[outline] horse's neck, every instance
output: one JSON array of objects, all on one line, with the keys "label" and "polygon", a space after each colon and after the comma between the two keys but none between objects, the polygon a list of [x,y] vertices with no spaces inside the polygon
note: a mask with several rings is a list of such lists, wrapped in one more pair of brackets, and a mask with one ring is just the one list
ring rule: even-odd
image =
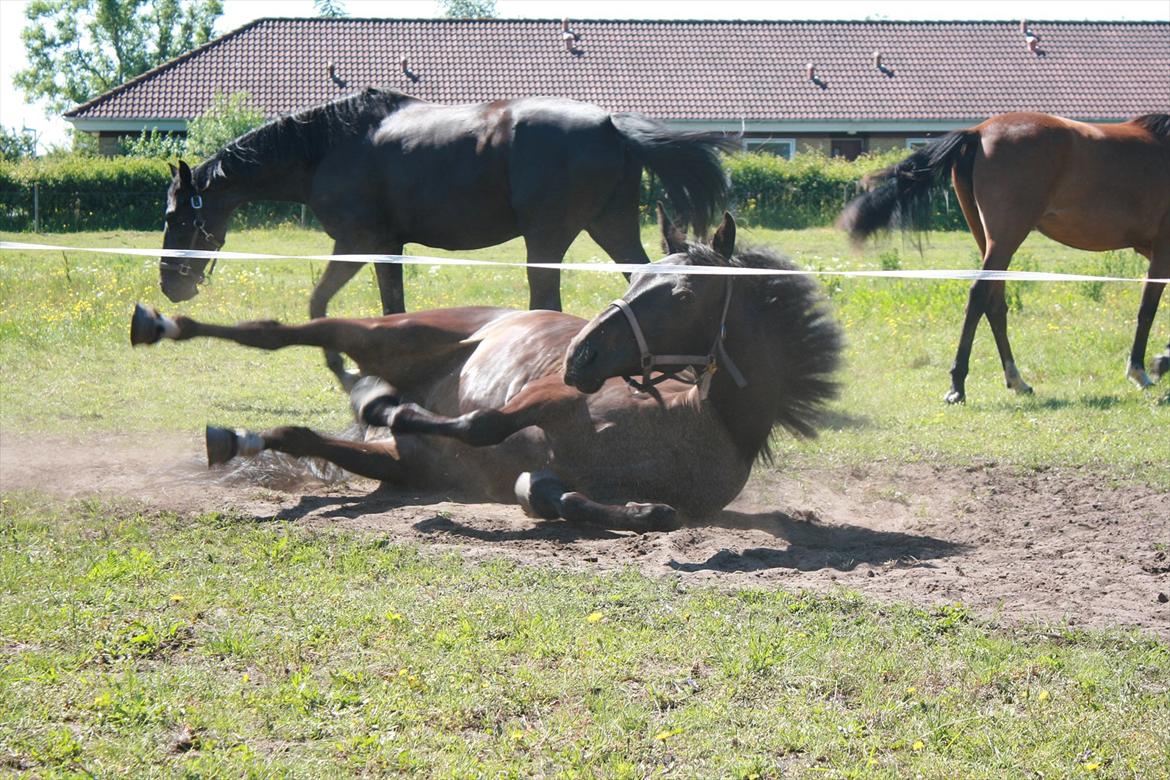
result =
[{"label": "horse's neck", "polygon": [[[308,196],[308,183],[315,167],[303,159],[288,160],[268,160],[245,163],[236,162],[216,176],[212,177],[206,190],[207,195],[217,195],[229,202],[233,208],[253,201],[264,200],[306,203]],[[217,161],[211,160],[207,165],[216,165]]]},{"label": "horse's neck", "polygon": [[734,344],[724,344],[747,383],[741,388],[728,370],[721,366],[712,378],[708,397],[708,401],[720,416],[726,429],[744,456],[752,460],[767,442],[774,424],[775,380],[769,376],[769,365],[767,355],[760,359],[742,350],[736,350]]}]

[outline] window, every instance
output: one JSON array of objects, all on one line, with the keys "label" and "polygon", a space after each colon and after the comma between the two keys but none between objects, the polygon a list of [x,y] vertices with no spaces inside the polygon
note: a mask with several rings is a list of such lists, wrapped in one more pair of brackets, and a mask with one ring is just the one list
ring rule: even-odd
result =
[{"label": "window", "polygon": [[765,153],[791,160],[795,152],[796,143],[794,138],[776,138],[765,137],[761,138],[744,138],[746,151]]},{"label": "window", "polygon": [[843,139],[832,139],[830,157],[842,157],[848,160],[853,160],[866,151],[866,139],[862,138],[847,138]]},{"label": "window", "polygon": [[916,150],[929,144],[933,139],[922,137],[911,137],[906,139],[905,144],[905,148],[909,150]]}]

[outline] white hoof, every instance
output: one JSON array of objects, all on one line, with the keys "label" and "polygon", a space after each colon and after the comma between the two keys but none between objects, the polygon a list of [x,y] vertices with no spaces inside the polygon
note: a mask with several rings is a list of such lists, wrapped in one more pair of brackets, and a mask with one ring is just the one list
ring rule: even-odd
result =
[{"label": "white hoof", "polygon": [[1129,365],[1126,372],[1127,378],[1140,389],[1146,389],[1154,385],[1154,381],[1150,377],[1145,370],[1137,366]]},{"label": "white hoof", "polygon": [[945,402],[950,405],[961,404],[965,404],[965,394],[955,390],[950,390],[944,397]]},{"label": "white hoof", "polygon": [[1005,367],[1005,379],[1007,387],[1020,395],[1033,395],[1033,389],[1023,380],[1014,364],[1009,362]]}]

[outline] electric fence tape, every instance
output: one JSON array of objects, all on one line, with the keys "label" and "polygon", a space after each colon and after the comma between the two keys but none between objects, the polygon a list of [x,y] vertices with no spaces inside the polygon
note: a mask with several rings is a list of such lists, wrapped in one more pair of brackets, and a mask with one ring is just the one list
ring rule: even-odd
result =
[{"label": "electric fence tape", "polygon": [[602,273],[652,273],[727,276],[833,276],[849,278],[880,278],[909,279],[1073,282],[1170,283],[1170,278],[1135,278],[1046,272],[972,269],[862,270],[823,270],[727,267],[679,265],[656,263],[650,265],[621,263],[562,263],[487,260],[465,258],[378,254],[314,255],[274,254],[216,251],[63,246],[18,242],[0,241],[0,251],[47,251],[78,252],[163,258],[272,261],[279,260],[305,260],[365,263],[394,263],[404,265],[492,268],[531,268]]}]

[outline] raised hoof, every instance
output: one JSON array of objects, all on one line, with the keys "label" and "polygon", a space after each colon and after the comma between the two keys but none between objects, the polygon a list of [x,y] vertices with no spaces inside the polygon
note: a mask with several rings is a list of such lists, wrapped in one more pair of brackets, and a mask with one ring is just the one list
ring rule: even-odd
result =
[{"label": "raised hoof", "polygon": [[137,303],[134,309],[131,322],[130,339],[132,346],[136,346],[140,344],[155,344],[162,338],[164,331],[161,314],[156,308]]},{"label": "raised hoof", "polygon": [[950,390],[944,397],[945,402],[950,405],[961,404],[965,404],[965,393],[955,390]]},{"label": "raised hoof", "polygon": [[1146,372],[1145,370],[1138,366],[1129,365],[1126,372],[1126,376],[1134,385],[1143,390],[1153,386],[1154,382]]},{"label": "raised hoof", "polygon": [[209,467],[226,463],[238,454],[239,448],[239,438],[233,430],[225,428],[212,426],[206,426],[205,433],[205,440],[208,463]]},{"label": "raised hoof", "polygon": [[517,478],[514,488],[516,498],[525,514],[529,517],[547,520],[554,520],[560,517],[556,507],[548,497],[532,490],[533,476],[531,472],[524,472]]},{"label": "raised hoof", "polygon": [[357,421],[367,425],[382,427],[387,425],[383,412],[389,407],[397,405],[397,399],[393,393],[393,389],[386,381],[374,376],[363,376],[355,379],[349,392],[351,408]]}]

